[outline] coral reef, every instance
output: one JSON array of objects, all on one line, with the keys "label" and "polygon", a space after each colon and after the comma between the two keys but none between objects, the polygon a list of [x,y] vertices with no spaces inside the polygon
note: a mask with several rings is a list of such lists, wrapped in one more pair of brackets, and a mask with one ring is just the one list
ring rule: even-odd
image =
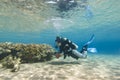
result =
[{"label": "coral reef", "polygon": [[14,58],[10,55],[6,57],[2,60],[2,67],[7,68],[13,69],[10,71],[14,72],[18,71],[20,68],[20,62],[21,64],[20,60],[22,59],[18,58],[14,57]]},{"label": "coral reef", "polygon": [[2,67],[8,68],[12,68],[12,72],[17,71],[19,70],[20,66],[19,67],[20,63],[30,63],[39,62],[48,61],[52,59],[53,58],[53,54],[55,53],[54,47],[53,49],[50,45],[46,44],[25,44],[15,43],[17,44],[9,42],[4,42],[6,43],[0,43],[0,62],[2,63]]}]

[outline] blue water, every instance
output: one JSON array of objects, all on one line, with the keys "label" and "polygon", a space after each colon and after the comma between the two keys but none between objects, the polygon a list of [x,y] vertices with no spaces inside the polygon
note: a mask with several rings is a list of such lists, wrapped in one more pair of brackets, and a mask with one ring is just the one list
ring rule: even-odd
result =
[{"label": "blue water", "polygon": [[[95,40],[93,42],[89,47],[93,47],[97,48],[98,52],[97,54],[120,54],[120,35],[119,37],[120,31],[120,10],[119,12],[120,7],[119,5],[120,1],[108,0],[104,1],[96,0],[98,1],[93,0],[89,0],[89,6],[87,6],[85,10],[71,11],[68,12],[68,16],[72,14],[72,16],[59,18],[62,20],[52,20],[52,18],[56,18],[56,16],[44,18],[45,19],[41,21],[36,18],[37,17],[41,17],[38,15],[32,16],[25,14],[23,13],[25,12],[20,12],[20,10],[14,9],[13,10],[9,9],[4,11],[2,8],[0,10],[2,10],[0,17],[0,42],[5,42],[24,43],[44,43],[52,45],[54,48],[54,41],[56,36],[59,35],[65,37],[66,37],[76,43],[79,47],[79,49],[89,40],[92,34],[96,35],[95,36]],[[5,13],[7,15],[2,15]],[[13,13],[17,13],[18,14],[13,14]],[[53,25],[50,24],[53,23]]]}]

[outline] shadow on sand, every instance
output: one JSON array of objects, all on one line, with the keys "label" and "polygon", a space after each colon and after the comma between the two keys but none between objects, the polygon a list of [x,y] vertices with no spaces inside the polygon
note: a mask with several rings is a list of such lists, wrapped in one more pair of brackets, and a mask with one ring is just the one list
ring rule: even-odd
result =
[{"label": "shadow on sand", "polygon": [[50,62],[47,64],[55,65],[59,65],[72,64],[79,64],[80,66],[80,62],[75,61],[71,62],[63,61],[52,61],[54,62]]}]

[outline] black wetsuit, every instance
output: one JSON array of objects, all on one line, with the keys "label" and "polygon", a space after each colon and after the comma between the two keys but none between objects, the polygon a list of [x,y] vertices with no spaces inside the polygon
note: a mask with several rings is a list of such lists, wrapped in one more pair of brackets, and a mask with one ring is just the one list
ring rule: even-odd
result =
[{"label": "black wetsuit", "polygon": [[70,56],[74,58],[78,59],[78,57],[76,55],[72,54],[72,49],[76,49],[76,46],[72,43],[73,42],[68,39],[60,38],[58,38],[54,41],[58,41],[57,42],[62,44],[59,46],[59,52],[62,53],[63,51],[64,55],[64,59],[68,56]]}]

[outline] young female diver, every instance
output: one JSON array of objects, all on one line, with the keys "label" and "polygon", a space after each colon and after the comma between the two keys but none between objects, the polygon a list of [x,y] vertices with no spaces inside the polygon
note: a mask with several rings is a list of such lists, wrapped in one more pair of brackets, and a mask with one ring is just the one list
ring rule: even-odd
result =
[{"label": "young female diver", "polygon": [[66,56],[71,56],[71,57],[76,59],[81,58],[87,58],[87,53],[88,45],[93,42],[94,38],[94,36],[93,34],[89,41],[85,44],[84,45],[79,53],[78,49],[77,51],[78,46],[74,43],[68,39],[66,38],[64,38],[57,36],[55,41],[56,43],[56,48],[60,47],[59,48],[59,52],[55,54],[58,59],[60,57],[60,53],[63,53],[64,54],[64,58],[65,60]]}]

